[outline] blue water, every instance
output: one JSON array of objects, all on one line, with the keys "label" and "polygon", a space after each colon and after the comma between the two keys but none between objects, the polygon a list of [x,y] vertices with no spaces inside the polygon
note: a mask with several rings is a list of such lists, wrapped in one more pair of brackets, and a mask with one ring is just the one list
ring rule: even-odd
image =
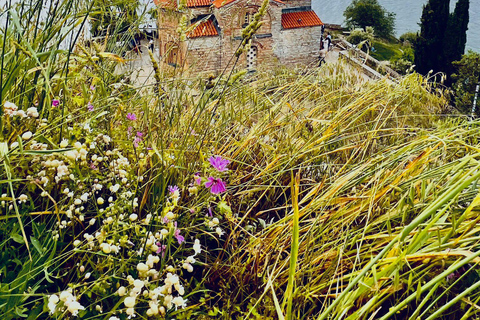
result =
[{"label": "blue water", "polygon": [[[379,0],[379,3],[388,11],[396,13],[396,35],[398,36],[408,31],[417,31],[420,29],[418,25],[421,17],[423,5],[427,3],[427,0]],[[312,7],[324,23],[340,24],[344,24],[344,20],[343,13],[345,9],[351,2],[351,0],[312,0]],[[466,50],[471,49],[480,53],[480,0],[470,0],[470,12],[469,29],[467,33],[467,41]],[[451,4],[451,13],[455,6],[456,0],[450,0]]]}]

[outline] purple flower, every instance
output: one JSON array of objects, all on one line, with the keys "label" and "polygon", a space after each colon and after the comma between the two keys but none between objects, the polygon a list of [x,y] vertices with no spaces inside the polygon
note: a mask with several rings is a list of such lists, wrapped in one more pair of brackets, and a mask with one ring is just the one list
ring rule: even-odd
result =
[{"label": "purple flower", "polygon": [[94,106],[90,103],[92,102],[88,102],[87,107],[88,111],[90,111],[90,112],[94,110]]},{"label": "purple flower", "polygon": [[208,215],[209,217],[213,217],[213,215],[211,207],[209,205],[208,210]]},{"label": "purple flower", "polygon": [[137,134],[136,132],[137,137],[141,137],[139,138],[143,137],[144,134],[142,132],[138,131],[137,130]]},{"label": "purple flower", "polygon": [[136,148],[137,148],[139,144],[142,140],[141,138],[137,137],[136,136],[133,143],[135,147]]},{"label": "purple flower", "polygon": [[175,185],[173,186],[168,186],[168,190],[170,194],[174,194],[175,192],[179,192],[179,187]]},{"label": "purple flower", "polygon": [[129,120],[133,121],[137,120],[137,118],[135,114],[133,113],[127,113],[126,119],[127,118]]},{"label": "purple flower", "polygon": [[221,172],[228,170],[226,167],[230,162],[231,161],[221,158],[223,157],[217,156],[213,156],[208,159],[211,165],[216,169]]},{"label": "purple flower", "polygon": [[56,99],[52,100],[52,106],[54,107],[58,107],[60,103],[60,101]]},{"label": "purple flower", "polygon": [[222,193],[226,191],[226,184],[220,178],[208,177],[208,181],[205,183],[205,187],[207,188],[211,188],[211,190],[210,190],[212,194],[218,194]]},{"label": "purple flower", "polygon": [[195,173],[194,176],[194,181],[196,185],[201,185],[201,178],[199,173]]},{"label": "purple flower", "polygon": [[176,229],[174,235],[174,236],[177,240],[179,244],[183,243],[185,240],[185,238],[181,235],[180,234],[180,230],[178,229]]},{"label": "purple flower", "polygon": [[162,258],[164,258],[165,253],[166,249],[166,245],[162,245],[162,244],[158,242],[155,244],[159,247],[156,252],[157,254],[161,253],[162,254]]}]

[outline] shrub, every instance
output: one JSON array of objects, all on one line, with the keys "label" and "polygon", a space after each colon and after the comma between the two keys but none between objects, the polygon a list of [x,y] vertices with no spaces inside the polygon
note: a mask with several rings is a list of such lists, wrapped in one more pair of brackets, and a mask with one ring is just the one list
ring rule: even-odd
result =
[{"label": "shrub", "polygon": [[366,41],[370,46],[374,39],[373,30],[371,27],[367,27],[365,32],[364,30],[359,28],[357,29],[352,30],[350,34],[347,38],[347,41],[355,45],[357,45],[362,42]]}]

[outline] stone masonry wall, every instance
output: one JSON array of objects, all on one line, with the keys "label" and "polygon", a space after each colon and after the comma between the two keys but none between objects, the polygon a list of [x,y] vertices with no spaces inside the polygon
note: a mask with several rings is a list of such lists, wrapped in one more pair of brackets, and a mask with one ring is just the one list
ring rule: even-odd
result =
[{"label": "stone masonry wall", "polygon": [[287,64],[300,64],[298,63],[306,64],[315,63],[318,61],[320,54],[321,26],[314,27],[289,29],[282,29],[279,34],[278,44],[275,48],[275,54],[280,58],[280,62]]},{"label": "stone masonry wall", "polygon": [[221,40],[220,36],[214,36],[210,37],[204,37],[189,39],[186,56],[186,67],[192,72],[214,72],[221,68],[221,60],[222,58],[220,50],[221,46]]}]

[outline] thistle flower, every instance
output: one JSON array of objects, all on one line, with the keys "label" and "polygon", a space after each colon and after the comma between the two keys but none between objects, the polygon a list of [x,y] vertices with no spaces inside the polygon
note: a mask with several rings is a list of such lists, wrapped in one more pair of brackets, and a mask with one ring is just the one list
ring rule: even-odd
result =
[{"label": "thistle flower", "polygon": [[137,118],[135,114],[133,113],[127,113],[127,116],[126,116],[128,120],[134,121],[138,119]]},{"label": "thistle flower", "polygon": [[208,159],[211,165],[217,170],[221,172],[229,170],[225,167],[230,163],[230,161],[222,158],[223,157],[217,156],[213,156]]},{"label": "thistle flower", "polygon": [[216,195],[222,193],[226,191],[226,184],[219,178],[209,177],[207,182],[205,183],[205,187],[208,188],[210,188],[211,193]]}]

